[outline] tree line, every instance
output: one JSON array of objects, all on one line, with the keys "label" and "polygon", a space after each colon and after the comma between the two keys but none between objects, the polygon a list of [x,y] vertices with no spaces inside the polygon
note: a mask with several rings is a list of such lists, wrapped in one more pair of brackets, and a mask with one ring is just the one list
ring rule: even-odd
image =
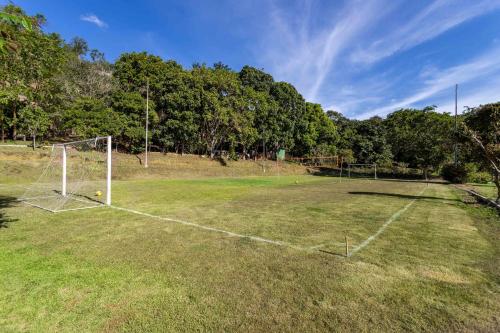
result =
[{"label": "tree line", "polygon": [[[221,62],[210,66],[198,63],[187,69],[176,62],[143,52],[124,53],[113,63],[108,62],[100,50],[90,49],[86,41],[77,37],[66,43],[57,33],[46,33],[43,29],[46,20],[43,15],[28,16],[20,7],[10,4],[0,9],[0,135],[2,140],[27,136],[33,139],[33,148],[37,139],[57,141],[111,135],[121,152],[138,153],[144,151],[146,94],[149,98],[150,139],[153,149],[165,152],[204,154],[214,157],[222,153],[234,159],[261,156],[272,157],[282,148],[291,156],[341,156],[345,162],[374,163],[383,166],[400,165],[434,172],[456,159],[462,166],[472,162],[474,170],[495,174],[498,170],[498,134],[499,127],[498,103],[470,109],[460,117],[456,128],[454,119],[449,113],[438,113],[432,106],[421,109],[400,109],[383,118],[375,117],[365,120],[352,120],[335,111],[323,109],[320,104],[307,102],[291,83],[277,81],[263,70],[248,66],[236,71]],[[486,119],[491,126],[480,123]]]},{"label": "tree line", "polygon": [[42,29],[45,19],[40,15],[29,17],[19,7],[8,5],[2,9],[6,13],[24,18],[32,23],[32,29],[27,29],[24,25],[3,21],[1,29],[7,31],[14,50],[1,52],[0,106],[1,110],[0,127],[2,140],[8,138],[16,139],[20,134],[35,138],[63,139],[90,137],[97,135],[113,135],[120,150],[135,153],[144,150],[144,134],[146,94],[149,94],[151,141],[154,147],[162,151],[207,154],[213,157],[219,152],[224,151],[234,158],[265,152],[271,156],[279,149],[285,149],[291,154],[334,154],[337,137],[336,127],[318,104],[308,103],[291,83],[275,82],[271,75],[247,65],[238,72],[219,62],[211,66],[196,63],[188,70],[176,62],[145,53],[124,53],[113,63],[109,63],[98,50],[90,50],[84,39],[76,38],[67,43],[57,34],[47,34]]}]

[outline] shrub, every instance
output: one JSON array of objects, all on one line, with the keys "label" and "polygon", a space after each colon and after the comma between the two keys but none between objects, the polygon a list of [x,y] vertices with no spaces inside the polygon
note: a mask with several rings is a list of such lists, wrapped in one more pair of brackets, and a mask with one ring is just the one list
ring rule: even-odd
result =
[{"label": "shrub", "polygon": [[489,172],[481,171],[480,165],[476,163],[467,163],[466,162],[465,167],[467,174],[467,182],[478,183],[485,184],[491,181],[492,181],[492,176]]},{"label": "shrub", "polygon": [[448,164],[442,167],[441,173],[442,177],[446,180],[453,183],[465,183],[467,180],[467,176],[468,174],[466,169],[464,165],[459,164],[457,165],[452,164]]},{"label": "shrub", "polygon": [[490,173],[486,172],[476,172],[468,174],[467,180],[468,182],[484,184],[489,183],[491,180],[492,182],[492,176]]}]

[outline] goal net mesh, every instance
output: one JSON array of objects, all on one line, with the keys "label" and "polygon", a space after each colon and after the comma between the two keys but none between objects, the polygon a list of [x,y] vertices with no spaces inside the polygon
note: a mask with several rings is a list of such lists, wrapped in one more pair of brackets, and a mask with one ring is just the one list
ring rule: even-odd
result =
[{"label": "goal net mesh", "polygon": [[[54,212],[98,207],[106,203],[107,155],[107,138],[95,138],[76,142],[53,145],[51,153],[50,160],[41,172],[38,180],[29,186],[24,193],[21,200],[30,205]],[[64,188],[64,154],[66,161],[66,187]]]},{"label": "goal net mesh", "polygon": [[348,170],[347,168],[348,177],[353,178],[365,178],[376,179],[377,177],[376,165],[374,164],[348,164]]}]

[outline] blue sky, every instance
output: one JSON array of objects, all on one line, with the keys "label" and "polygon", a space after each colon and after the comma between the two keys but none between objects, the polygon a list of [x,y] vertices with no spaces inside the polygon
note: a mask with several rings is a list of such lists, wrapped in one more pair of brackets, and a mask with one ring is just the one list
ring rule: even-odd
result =
[{"label": "blue sky", "polygon": [[277,79],[287,81],[295,85],[308,101],[321,103],[325,109],[335,109],[348,116],[362,119],[375,115],[383,116],[399,107],[420,107],[437,104],[439,111],[452,112],[454,108],[454,84],[459,83],[459,109],[500,100],[500,0],[453,0],[415,1],[409,0],[289,1],[283,0],[157,1],[153,0],[135,1],[102,0],[70,1],[13,1],[24,8],[29,14],[42,13],[49,20],[45,30],[59,32],[67,41],[77,35],[87,40],[91,48],[96,48],[104,52],[108,60],[114,61],[122,52],[144,51],[177,61],[187,68],[196,62],[211,64],[221,61],[237,71],[245,64],[265,69]]}]

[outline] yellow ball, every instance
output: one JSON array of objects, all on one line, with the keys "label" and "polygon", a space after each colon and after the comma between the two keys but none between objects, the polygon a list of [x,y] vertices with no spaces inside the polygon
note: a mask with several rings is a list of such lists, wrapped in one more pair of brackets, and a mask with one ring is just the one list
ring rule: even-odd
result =
[{"label": "yellow ball", "polygon": [[97,196],[101,196],[102,194],[102,192],[100,191],[96,191],[95,195]]},{"label": "yellow ball", "polygon": [[300,182],[297,180],[295,180],[295,184],[298,184]]}]

